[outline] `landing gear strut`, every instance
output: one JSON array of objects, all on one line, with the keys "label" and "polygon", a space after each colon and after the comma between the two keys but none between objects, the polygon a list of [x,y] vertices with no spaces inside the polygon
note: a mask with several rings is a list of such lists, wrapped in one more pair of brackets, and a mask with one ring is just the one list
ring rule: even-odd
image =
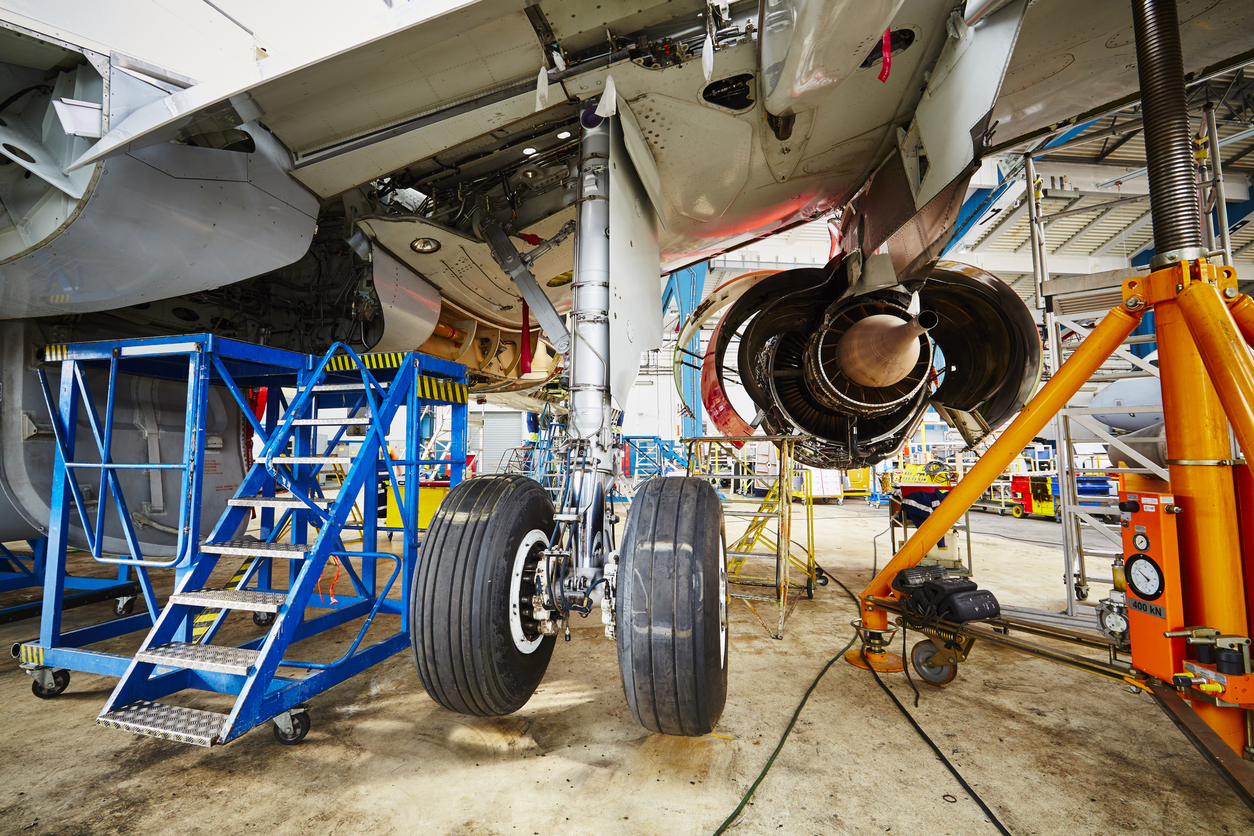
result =
[{"label": "landing gear strut", "polygon": [[625,529],[622,555],[614,550],[610,494],[620,451],[610,393],[610,176],[613,121],[588,110],[582,115],[576,248],[569,335],[555,312],[549,321],[539,315],[547,300],[536,295],[529,257],[514,250],[504,219],[484,218],[480,226],[498,261],[527,297],[553,346],[568,349],[570,393],[564,433],[551,450],[560,479],[551,490],[522,475],[479,477],[461,483],[445,497],[425,536],[414,573],[410,630],[416,665],[427,694],[444,707],[464,714],[499,715],[519,710],[530,698],[543,678],[559,632],[569,641],[571,620],[600,608],[607,637],[617,638],[625,694],[634,717],[650,731],[679,735],[704,735],[716,725],[725,704],[727,683],[727,588],[721,503],[705,481],[685,478],[657,478],[639,489]]}]

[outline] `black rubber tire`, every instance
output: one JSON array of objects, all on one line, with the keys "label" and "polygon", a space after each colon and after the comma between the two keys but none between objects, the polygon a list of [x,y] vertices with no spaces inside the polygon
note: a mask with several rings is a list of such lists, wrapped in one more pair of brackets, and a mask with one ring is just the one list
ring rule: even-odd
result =
[{"label": "black rubber tire", "polygon": [[252,619],[257,627],[267,628],[274,624],[277,619],[277,613],[273,612],[262,612],[258,611],[253,613]]},{"label": "black rubber tire", "polygon": [[617,591],[617,647],[626,700],[634,718],[650,732],[697,737],[713,730],[722,714],[727,697],[727,609],[723,513],[718,494],[708,482],[691,477],[663,477],[650,480],[638,489],[631,505],[620,549]]},{"label": "black rubber tire", "polygon": [[32,693],[37,697],[41,699],[51,699],[57,697],[66,690],[70,682],[70,671],[63,669],[57,669],[53,671],[54,686],[50,689],[45,689],[38,680],[32,681]]},{"label": "black rubber tire", "polygon": [[127,598],[115,600],[113,610],[115,617],[124,617],[133,613],[135,609],[135,597],[127,597]]},{"label": "black rubber tire", "polygon": [[311,727],[311,722],[308,712],[303,710],[295,712],[290,716],[293,727],[292,735],[285,734],[276,723],[272,725],[275,739],[281,744],[290,746],[297,745],[303,741]]},{"label": "black rubber tire", "polygon": [[553,505],[548,493],[538,483],[523,475],[509,474],[470,478],[452,489],[439,506],[423,539],[412,582],[410,631],[416,668],[426,693],[444,708],[466,715],[495,716],[510,714],[525,705],[539,685],[552,655],[555,638],[546,636],[530,654],[518,649],[510,631],[510,595],[513,561],[526,535],[534,529],[543,532],[546,539],[553,531]]},{"label": "black rubber tire", "polygon": [[1016,519],[1021,519],[1028,515],[1024,507],[1020,504],[1015,503],[1011,510],[1012,516]]}]

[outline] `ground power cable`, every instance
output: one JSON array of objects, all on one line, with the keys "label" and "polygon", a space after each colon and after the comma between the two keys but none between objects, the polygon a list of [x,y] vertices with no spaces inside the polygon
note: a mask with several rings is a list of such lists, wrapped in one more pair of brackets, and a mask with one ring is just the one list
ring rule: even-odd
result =
[{"label": "ground power cable", "polygon": [[756,790],[765,778],[785,744],[810,696],[830,668],[853,646],[857,639],[857,634],[830,659],[814,679],[802,698],[774,750],[756,779],[742,798],[739,804],[714,832],[711,836],[719,836],[727,831],[735,822],[751,799]]},{"label": "ground power cable", "polygon": [[[901,713],[968,794],[977,804],[997,830],[1004,836],[1013,836],[988,806],[910,713],[906,707],[882,680],[866,658],[865,647],[862,651],[863,659],[878,685],[889,697]],[[858,598],[842,581],[823,570],[825,574],[837,583],[857,606],[861,606]],[[904,625],[903,628],[903,666],[910,664],[904,656]],[[909,680],[913,689],[913,681]],[[917,687],[915,693],[918,700]]]}]

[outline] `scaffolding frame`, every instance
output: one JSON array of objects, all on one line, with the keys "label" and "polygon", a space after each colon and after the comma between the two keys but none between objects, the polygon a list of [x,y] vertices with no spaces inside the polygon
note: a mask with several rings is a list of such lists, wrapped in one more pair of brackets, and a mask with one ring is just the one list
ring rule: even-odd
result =
[{"label": "scaffolding frame", "polygon": [[[719,493],[725,517],[748,521],[746,532],[727,546],[726,556],[729,596],[743,601],[772,638],[780,639],[801,592],[812,599],[816,586],[826,582],[814,559],[814,515],[809,473],[793,457],[795,445],[806,438],[797,436],[686,437],[688,476],[709,480]],[[779,453],[778,468],[768,467],[768,474],[757,473],[756,456],[759,442],[767,442]],[[792,502],[798,496],[804,503],[804,545],[793,540]],[[775,567],[772,575],[753,574],[749,560],[770,559]],[[764,484],[764,496],[754,495],[755,482]],[[798,570],[805,580],[793,580],[791,573]]]}]

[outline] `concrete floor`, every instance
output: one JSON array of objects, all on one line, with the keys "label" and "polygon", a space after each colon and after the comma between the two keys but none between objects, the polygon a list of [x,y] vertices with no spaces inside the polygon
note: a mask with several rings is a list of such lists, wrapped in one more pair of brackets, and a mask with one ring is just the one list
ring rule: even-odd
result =
[{"label": "concrete floor", "polygon": [[[559,642],[548,676],[531,702],[515,716],[490,719],[458,716],[436,706],[423,692],[406,653],[310,701],[313,729],[300,747],[281,747],[264,726],[225,746],[207,750],[101,729],[92,724],[115,680],[80,673],[54,702],[35,699],[15,659],[0,661],[0,752],[0,834],[405,833],[482,835],[575,833],[710,834],[731,811],[760,771],[808,685],[832,655],[848,641],[856,609],[834,583],[797,606],[782,641],[772,640],[743,605],[733,601],[729,701],[716,733],[696,740],[648,735],[632,721],[622,696],[614,647],[589,620],[569,644]],[[1250,834],[1253,817],[1148,697],[1111,682],[997,648],[978,646],[953,683],[942,690],[922,683],[915,717],[1014,835],[1127,833]],[[996,831],[866,673],[838,660],[818,686],[774,768],[730,834],[992,834]],[[1050,522],[974,515],[977,578],[1005,603],[1058,609],[1062,604],[1059,527]],[[870,577],[872,536],[886,528],[885,513],[854,503],[817,508],[818,561],[857,592]],[[345,630],[306,641],[301,656],[330,655],[352,634]],[[0,626],[0,648],[33,636],[36,623]],[[108,603],[68,612],[69,626],[109,617]],[[902,673],[884,679],[908,706],[914,699]],[[123,653],[138,645],[138,634],[99,647]],[[192,705],[225,708],[216,696],[195,695]],[[224,638],[243,639],[253,627],[241,620]]]}]

